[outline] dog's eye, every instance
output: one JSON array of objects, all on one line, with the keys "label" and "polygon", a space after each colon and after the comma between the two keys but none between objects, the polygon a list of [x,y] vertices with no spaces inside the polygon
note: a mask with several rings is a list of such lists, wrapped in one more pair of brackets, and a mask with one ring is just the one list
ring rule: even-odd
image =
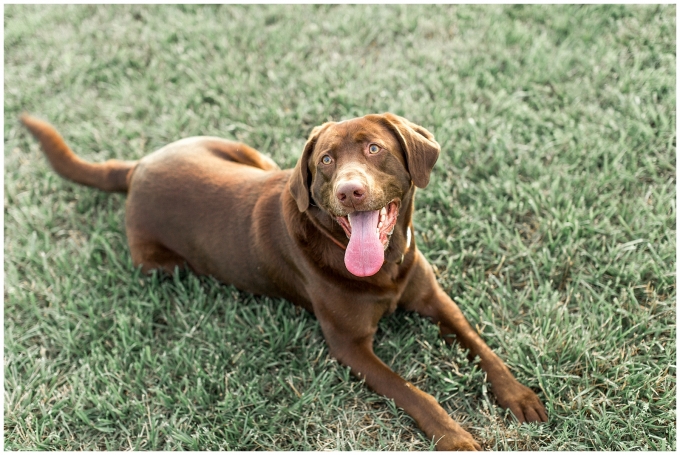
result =
[{"label": "dog's eye", "polygon": [[325,155],[321,158],[321,162],[326,165],[328,165],[332,163],[332,159],[329,155]]},{"label": "dog's eye", "polygon": [[380,147],[379,146],[375,144],[371,144],[369,147],[369,153],[374,154],[379,152],[380,151]]}]

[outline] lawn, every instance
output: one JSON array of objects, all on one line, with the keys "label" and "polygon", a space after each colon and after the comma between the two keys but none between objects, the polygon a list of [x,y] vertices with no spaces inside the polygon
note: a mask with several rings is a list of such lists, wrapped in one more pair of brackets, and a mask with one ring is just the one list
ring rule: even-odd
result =
[{"label": "lawn", "polygon": [[124,197],[79,186],[58,178],[17,119],[24,110],[54,123],[77,153],[90,160],[137,159],[171,141],[193,135],[216,135],[243,141],[269,155],[283,167],[293,166],[313,125],[389,110],[431,130],[443,149],[429,186],[417,193],[415,227],[418,246],[435,267],[440,283],[520,380],[540,394],[551,418],[548,424],[518,426],[494,401],[481,370],[460,349],[447,347],[429,321],[401,312],[382,320],[374,349],[394,370],[438,399],[445,409],[490,450],[676,450],[676,6],[660,6],[62,6],[4,6],[4,448],[12,450],[327,450],[426,450],[433,447],[408,415],[349,375],[348,369],[330,358],[316,319],[285,301],[256,297],[191,273],[145,276],[131,266],[124,229]]}]

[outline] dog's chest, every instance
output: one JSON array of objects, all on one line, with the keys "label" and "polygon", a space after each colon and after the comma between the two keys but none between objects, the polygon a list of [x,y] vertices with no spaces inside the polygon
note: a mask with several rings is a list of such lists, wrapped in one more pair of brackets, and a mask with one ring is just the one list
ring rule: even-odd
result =
[{"label": "dog's chest", "polygon": [[393,314],[398,305],[400,294],[396,289],[391,289],[388,291],[383,290],[381,293],[368,293],[363,296],[364,305],[372,309],[375,318],[380,318]]}]

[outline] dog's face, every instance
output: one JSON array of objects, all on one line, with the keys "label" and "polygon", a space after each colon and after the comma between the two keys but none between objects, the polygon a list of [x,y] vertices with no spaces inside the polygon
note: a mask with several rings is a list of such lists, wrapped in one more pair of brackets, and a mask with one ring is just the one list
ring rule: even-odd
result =
[{"label": "dog's face", "polygon": [[377,273],[383,261],[383,256],[395,227],[403,198],[410,189],[412,183],[422,188],[428,184],[430,173],[439,153],[439,146],[427,130],[391,114],[365,116],[338,123],[329,122],[313,130],[291,180],[291,191],[301,212],[307,210],[311,197],[316,205],[334,218],[341,226],[350,240],[345,257],[345,263],[349,271],[358,276],[368,276]]},{"label": "dog's face", "polygon": [[405,158],[395,137],[382,125],[360,119],[355,119],[330,125],[320,133],[308,163],[311,180],[310,192],[314,201],[338,221],[350,238],[351,236],[351,225],[348,217],[354,212],[371,212],[378,211],[382,226],[378,226],[381,241],[386,249],[389,237],[394,227],[402,197],[409,190],[411,180],[406,168]]}]

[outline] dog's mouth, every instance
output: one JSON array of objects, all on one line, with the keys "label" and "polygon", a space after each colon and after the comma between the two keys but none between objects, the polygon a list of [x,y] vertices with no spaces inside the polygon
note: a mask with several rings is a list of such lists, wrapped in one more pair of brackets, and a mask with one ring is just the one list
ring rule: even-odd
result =
[{"label": "dog's mouth", "polygon": [[350,240],[345,253],[345,264],[349,272],[359,277],[371,276],[378,272],[384,261],[384,252],[387,248],[397,220],[400,202],[398,199],[394,199],[385,206],[378,210],[366,211],[354,211],[345,216],[336,217],[337,221],[341,226]]},{"label": "dog's mouth", "polygon": [[389,238],[393,232],[396,224],[399,208],[399,201],[395,199],[379,210],[369,211],[356,211],[344,216],[335,217],[337,221],[346,233],[347,237],[351,240],[353,229],[353,225],[362,231],[370,229],[372,226],[385,250],[389,243]]}]

